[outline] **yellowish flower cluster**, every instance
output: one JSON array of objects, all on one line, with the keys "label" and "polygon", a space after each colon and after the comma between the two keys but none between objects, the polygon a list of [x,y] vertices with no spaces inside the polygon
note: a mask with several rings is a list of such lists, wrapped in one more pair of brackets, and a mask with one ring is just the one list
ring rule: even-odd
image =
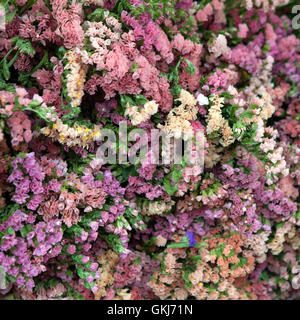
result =
[{"label": "yellowish flower cluster", "polygon": [[68,126],[69,125],[63,123],[59,118],[51,127],[45,127],[41,129],[41,133],[45,135],[50,137],[55,140],[70,147],[77,146],[84,147],[88,147],[88,145],[94,141],[99,141],[101,136],[100,129],[96,126],[92,129],[87,128],[87,127],[76,124],[72,127]]},{"label": "yellowish flower cluster", "polygon": [[206,150],[207,152],[204,159],[205,161],[205,167],[207,168],[211,168],[219,162],[223,156],[222,153],[224,150],[224,148],[223,147],[218,145],[218,139],[208,139],[207,142],[209,146],[208,147]]},{"label": "yellowish flower cluster", "polygon": [[173,205],[176,203],[173,200],[169,202],[161,201],[153,201],[148,203],[144,203],[142,209],[142,214],[151,216],[152,215],[163,215],[171,210]]},{"label": "yellowish flower cluster", "polygon": [[104,0],[84,0],[83,3],[83,5],[87,6],[88,5],[95,5],[99,7],[103,7],[104,5]]},{"label": "yellowish flower cluster", "polygon": [[124,288],[122,289],[116,289],[115,294],[116,292],[115,298],[114,296],[113,300],[131,300],[131,293],[130,293],[128,288]]},{"label": "yellowish flower cluster", "polygon": [[[273,89],[272,78],[272,71],[274,60],[272,56],[268,56],[264,61],[261,73],[257,76],[251,77],[250,82],[248,87],[246,87],[244,92],[247,99],[246,100],[247,105],[251,105],[253,104],[258,106],[261,108],[256,110],[256,115],[250,119],[245,117],[245,121],[252,123],[258,122],[260,119],[265,120],[269,119],[275,111],[275,106],[273,105],[272,98],[268,90]],[[242,108],[240,112],[244,112]]]},{"label": "yellowish flower cluster", "polygon": [[[267,153],[268,159],[271,161],[272,165],[266,165],[265,168],[266,172],[269,177],[274,176],[276,182],[278,179],[277,175],[282,174],[286,177],[289,173],[283,153],[283,148],[277,145],[276,139],[278,135],[278,131],[273,129],[272,127],[264,127],[262,136],[260,140],[261,144],[260,145],[260,149],[265,153]],[[274,179],[268,178],[267,181],[268,185],[272,184]]]},{"label": "yellowish flower cluster", "polygon": [[3,120],[1,121],[0,122],[0,142],[4,139],[4,135],[3,131],[4,127],[5,124]]},{"label": "yellowish flower cluster", "polygon": [[[95,295],[95,300],[99,300],[104,297],[107,293],[107,288],[113,284],[115,280],[114,276],[114,272],[116,267],[119,262],[119,258],[118,254],[111,250],[107,250],[102,254],[98,257],[98,261],[101,266],[100,268],[101,272],[101,279],[97,280],[97,284],[98,290]],[[128,288],[124,288],[122,289],[115,289],[115,296],[113,300],[131,300],[131,294]]]},{"label": "yellowish flower cluster", "polygon": [[98,291],[96,292],[95,296],[95,300],[99,300],[106,295],[106,288],[114,283],[114,279],[113,275],[115,268],[119,261],[119,257],[118,254],[111,250],[109,250],[102,253],[98,259],[98,261],[101,265],[100,270],[101,268],[101,277],[97,282]]},{"label": "yellowish flower cluster", "polygon": [[180,101],[183,106],[186,107],[192,107],[196,106],[197,101],[193,95],[189,92],[183,89],[182,89],[180,93],[180,95],[178,99],[175,99],[179,101]]},{"label": "yellowish flower cluster", "polygon": [[156,238],[156,245],[160,247],[164,247],[166,245],[167,241],[167,239],[163,237],[163,236],[159,234]]},{"label": "yellowish flower cluster", "polygon": [[285,243],[287,239],[296,239],[298,244],[296,249],[295,250],[299,248],[300,243],[299,242],[299,237],[296,232],[296,228],[294,224],[288,221],[286,221],[282,226],[277,229],[274,238],[271,242],[267,244],[268,248],[271,249],[272,253],[275,255],[277,255],[281,253],[283,249],[284,243]]},{"label": "yellowish flower cluster", "polygon": [[[272,162],[272,166],[266,165],[265,167],[266,173],[268,177],[267,182],[269,185],[278,180],[277,175],[282,173],[284,176],[288,175],[289,171],[286,166],[286,162],[283,155],[283,149],[277,146],[276,138],[278,134],[277,130],[265,126],[265,122],[272,116],[275,111],[275,108],[272,97],[269,92],[273,88],[272,79],[272,71],[274,60],[270,55],[264,60],[262,70],[259,75],[250,78],[249,86],[244,89],[245,100],[239,101],[240,108],[236,113],[237,118],[243,111],[247,110],[247,106],[256,105],[259,107],[253,110],[252,109],[253,117],[243,117],[245,126],[255,123],[257,125],[255,141],[260,142],[260,148],[263,152],[268,154],[268,159]],[[237,91],[232,85],[229,92],[235,96],[239,96]],[[240,133],[247,128],[245,127],[236,129],[236,132]]]},{"label": "yellowish flower cluster", "polygon": [[[234,86],[230,85],[227,91],[235,97],[228,101],[232,104],[237,104],[240,108],[235,112],[237,117],[245,111],[250,109],[247,108],[253,104],[259,107],[253,110],[252,111],[252,117],[244,117],[243,119],[245,126],[255,123],[257,124],[256,136],[254,140],[260,143],[264,134],[265,120],[269,119],[273,114],[275,110],[275,106],[273,105],[272,98],[269,92],[273,88],[272,79],[272,71],[274,60],[272,56],[268,56],[263,63],[262,69],[259,75],[250,78],[250,83],[245,89],[242,96]],[[242,128],[236,128],[236,133],[241,134],[242,130],[246,130],[246,126]]]},{"label": "yellowish flower cluster", "polygon": [[224,102],[224,98],[221,97],[217,95],[213,95],[211,99],[212,105],[209,110],[207,117],[207,133],[210,134],[217,132],[221,133],[222,137],[220,140],[221,145],[225,147],[229,145],[234,142],[233,133],[233,132],[229,125],[227,120],[223,118],[221,111],[222,106],[223,108]]},{"label": "yellowish flower cluster", "polygon": [[166,133],[168,137],[183,138],[184,140],[188,140],[194,136],[193,128],[190,122],[192,120],[196,120],[197,118],[198,109],[196,106],[197,101],[192,94],[182,88],[179,98],[177,100],[181,102],[180,106],[173,108],[169,113],[166,120],[166,124],[163,126],[158,124],[158,128],[162,129]]},{"label": "yellowish flower cluster", "polygon": [[81,55],[76,52],[76,51],[72,49],[67,52],[64,59],[67,59],[67,64],[65,67],[66,70],[70,70],[67,76],[67,88],[68,94],[71,99],[71,103],[74,108],[80,105],[82,98],[84,94],[84,83],[85,83],[88,66],[82,62]]},{"label": "yellowish flower cluster", "polygon": [[[272,56],[268,56],[264,61],[262,70],[259,76],[253,77],[250,79],[250,83],[245,92],[248,97],[247,101],[249,105],[254,104],[259,106],[261,108],[256,110],[256,114],[251,119],[245,118],[246,123],[257,123],[256,141],[261,142],[260,148],[263,152],[268,153],[268,159],[275,165],[266,165],[266,172],[268,176],[275,176],[275,180],[277,180],[277,175],[282,173],[284,176],[288,176],[289,171],[286,166],[286,162],[283,155],[283,149],[277,146],[276,139],[278,135],[278,131],[269,127],[265,127],[265,120],[269,119],[274,113],[276,108],[273,104],[273,99],[269,92],[273,88],[272,79],[272,71],[274,60]],[[274,179],[268,178],[266,183],[272,184]]]},{"label": "yellowish flower cluster", "polygon": [[246,8],[247,10],[251,10],[254,7],[258,8],[262,8],[265,12],[267,12],[271,10],[275,10],[277,7],[286,5],[289,1],[290,0],[246,0],[245,3]]},{"label": "yellowish flower cluster", "polygon": [[266,260],[267,256],[268,246],[267,248],[267,243],[269,236],[269,232],[265,231],[262,232],[257,234],[253,234],[251,238],[250,236],[247,240],[251,249],[253,250],[253,255],[255,256],[256,260],[258,263],[262,263]]},{"label": "yellowish flower cluster", "polygon": [[148,101],[144,106],[143,108],[138,106],[130,106],[128,102],[126,108],[125,112],[125,116],[129,116],[133,125],[137,125],[141,123],[150,119],[152,115],[154,115],[158,110],[158,105],[153,99],[152,101]]}]

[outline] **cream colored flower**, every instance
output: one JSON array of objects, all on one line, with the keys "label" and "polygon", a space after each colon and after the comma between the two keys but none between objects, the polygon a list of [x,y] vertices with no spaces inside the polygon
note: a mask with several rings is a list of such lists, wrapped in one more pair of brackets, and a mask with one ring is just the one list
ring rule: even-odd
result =
[{"label": "cream colored flower", "polygon": [[164,247],[166,245],[167,241],[168,240],[161,235],[158,235],[156,238],[156,245],[162,247]]},{"label": "cream colored flower", "polygon": [[183,89],[182,89],[180,93],[180,95],[178,99],[176,100],[179,100],[183,106],[188,106],[193,107],[195,106],[197,102],[193,95],[189,92]]},{"label": "cream colored flower", "polygon": [[144,105],[144,106],[146,113],[150,115],[155,115],[153,114],[157,113],[158,109],[158,104],[153,100],[148,102]]},{"label": "cream colored flower", "polygon": [[142,207],[142,214],[147,215],[163,215],[171,210],[173,205],[176,203],[173,200],[169,202],[161,201],[153,201],[148,203],[144,203]]},{"label": "cream colored flower", "polygon": [[197,101],[192,94],[185,90],[181,90],[180,96],[177,100],[181,101],[181,105],[172,109],[167,116],[166,123],[164,126],[158,124],[158,128],[163,130],[167,135],[167,137],[183,138],[185,140],[192,138],[194,134],[193,128],[190,121],[197,119],[198,108],[196,106]]},{"label": "cream colored flower", "polygon": [[234,142],[233,132],[226,119],[223,118],[221,108],[223,107],[224,103],[224,98],[220,97],[217,95],[213,95],[211,99],[212,105],[209,110],[207,117],[207,134],[211,134],[215,132],[219,132],[221,134],[221,138],[220,141],[221,145],[225,147],[229,145]]},{"label": "cream colored flower", "polygon": [[71,105],[75,107],[79,106],[81,102],[82,98],[84,94],[84,85],[86,78],[87,69],[88,69],[87,65],[83,63],[81,55],[75,50],[73,49],[67,52],[64,58],[68,60],[65,69],[71,71],[67,75],[67,84],[66,84],[69,97],[71,98]]},{"label": "cream colored flower", "polygon": [[138,125],[141,123],[150,119],[152,115],[154,115],[158,110],[158,104],[153,100],[148,102],[142,107],[136,106],[132,106],[128,103],[127,102],[126,109],[124,115],[129,117],[133,125]]},{"label": "cream colored flower", "polygon": [[59,118],[51,127],[45,127],[41,129],[41,133],[45,135],[50,137],[55,140],[70,147],[79,146],[84,148],[88,147],[90,143],[100,140],[101,134],[99,127],[95,126],[91,129],[84,126],[80,126],[76,123],[74,127],[69,127],[68,125],[63,123]]}]

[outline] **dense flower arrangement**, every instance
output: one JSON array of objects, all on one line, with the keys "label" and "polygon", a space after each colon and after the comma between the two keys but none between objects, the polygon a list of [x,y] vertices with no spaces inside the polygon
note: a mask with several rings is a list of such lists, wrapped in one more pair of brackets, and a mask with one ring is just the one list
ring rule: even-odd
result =
[{"label": "dense flower arrangement", "polygon": [[[300,33],[292,25],[292,8],[297,1],[277,0],[127,0],[2,0],[5,22],[0,31],[0,298],[11,299],[293,299],[300,298],[300,214],[299,199],[300,177]],[[136,163],[105,163],[97,156],[99,148],[104,145],[103,132],[108,129],[117,133],[122,122],[128,130],[141,129],[146,132],[146,142],[150,147],[142,162]],[[153,163],[149,160],[159,145],[150,145],[150,132],[154,129],[164,132],[172,141],[186,134],[192,138],[196,132],[203,147],[204,163],[191,165],[183,160],[178,163]],[[124,147],[120,136],[108,146],[114,155],[119,157]],[[132,141],[126,144],[125,151],[134,146]]]}]

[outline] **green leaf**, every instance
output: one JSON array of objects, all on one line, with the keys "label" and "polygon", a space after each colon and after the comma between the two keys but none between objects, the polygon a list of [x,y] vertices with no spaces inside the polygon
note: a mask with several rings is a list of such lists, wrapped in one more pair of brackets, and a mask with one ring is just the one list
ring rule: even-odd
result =
[{"label": "green leaf", "polygon": [[73,261],[77,262],[79,264],[84,265],[84,262],[83,264],[82,259],[85,257],[82,255],[74,254],[72,255],[71,256]]},{"label": "green leaf", "polygon": [[130,96],[121,94],[120,97],[120,102],[122,107],[122,111],[124,112],[126,108],[127,103],[129,103],[129,105],[134,105],[134,101],[133,100]]},{"label": "green leaf", "polygon": [[0,77],[0,90],[3,90],[8,91],[14,93],[15,93],[15,89],[13,84],[12,83],[8,83]]},{"label": "green leaf", "polygon": [[78,225],[74,224],[71,227],[66,230],[68,233],[75,234],[75,236],[80,237],[82,232],[83,231],[85,230]]},{"label": "green leaf", "polygon": [[96,8],[98,9],[92,11],[92,13],[88,15],[87,20],[90,21],[96,21],[98,22],[104,19],[104,14],[106,10],[107,12],[107,10],[99,8]]},{"label": "green leaf", "polygon": [[[17,10],[18,9],[14,9],[14,11],[6,14],[5,19],[6,22],[9,23],[13,20],[16,14]],[[0,22],[1,24],[1,20]]]},{"label": "green leaf", "polygon": [[65,55],[67,51],[65,47],[63,46],[61,46],[57,51],[57,55],[60,60],[62,60]]},{"label": "green leaf", "polygon": [[40,106],[42,104],[40,102],[36,100],[32,100],[29,104],[28,107],[31,108]]},{"label": "green leaf", "polygon": [[16,232],[14,230],[10,225],[7,230],[7,233],[9,234],[13,234]]},{"label": "green leaf", "polygon": [[254,114],[251,110],[247,110],[243,112],[238,116],[241,118],[248,117],[246,118],[251,118],[255,115]]},{"label": "green leaf", "polygon": [[211,256],[212,255],[216,255],[217,257],[221,257],[225,246],[225,243],[220,243],[222,244],[219,244],[217,248],[210,251]]},{"label": "green leaf", "polygon": [[32,225],[30,224],[26,224],[20,231],[22,237],[24,238],[26,237],[28,233],[32,231]]},{"label": "green leaf", "polygon": [[221,97],[228,99],[233,99],[234,97],[234,96],[225,91],[221,93],[220,96]]},{"label": "green leaf", "polygon": [[74,118],[80,113],[81,109],[80,107],[70,107],[70,110],[69,108],[70,112],[69,113],[63,116],[62,115],[62,120],[69,120]]},{"label": "green leaf", "polygon": [[84,284],[86,288],[90,290],[94,287],[95,283],[95,282],[88,283],[85,279],[84,282]]},{"label": "green leaf", "polygon": [[186,265],[184,270],[182,270],[182,277],[185,283],[186,288],[189,289],[192,287],[192,284],[190,280],[189,281],[189,276],[191,272],[195,271],[195,265]]},{"label": "green leaf", "polygon": [[283,226],[284,224],[284,222],[279,222],[281,223],[277,223],[276,226],[276,230],[277,230]]},{"label": "green leaf", "polygon": [[195,248],[202,248],[207,246],[207,243],[203,241],[199,241],[201,242],[197,242],[195,245]]},{"label": "green leaf", "polygon": [[191,62],[187,59],[185,59],[185,61],[188,65],[187,69],[186,67],[186,72],[191,75],[194,75],[195,73],[195,68],[192,62]]},{"label": "green leaf", "polygon": [[6,275],[6,277],[9,282],[14,282],[12,283],[16,282],[16,278],[14,276],[10,275]]},{"label": "green leaf", "polygon": [[168,175],[164,177],[163,182],[164,187],[166,191],[169,195],[173,195],[178,189],[178,186],[176,185],[171,185],[170,176],[171,175]]},{"label": "green leaf", "polygon": [[270,50],[270,45],[269,44],[265,44],[262,48],[262,53],[265,54],[269,52]]},{"label": "green leaf", "polygon": [[260,280],[264,281],[268,281],[270,278],[270,274],[268,274],[268,273],[265,269],[262,273],[261,271],[260,278]]},{"label": "green leaf", "polygon": [[195,261],[201,261],[202,259],[201,255],[197,255],[192,257],[191,256],[190,260]]},{"label": "green leaf", "polygon": [[8,66],[7,61],[5,58],[3,61],[3,75],[5,79],[5,80],[9,80],[10,76],[10,72]]},{"label": "green leaf", "polygon": [[101,233],[101,237],[103,237],[116,253],[121,254],[125,249],[121,240],[118,235],[112,234],[108,234]]},{"label": "green leaf", "polygon": [[178,182],[179,180],[182,176],[182,170],[179,170],[179,169],[175,167],[172,171],[172,179],[174,182]]},{"label": "green leaf", "polygon": [[213,139],[219,137],[219,133],[217,132],[213,132],[215,133],[208,134],[208,138]]},{"label": "green leaf", "polygon": [[138,70],[139,66],[137,62],[134,62],[130,71],[133,73]]},{"label": "green leaf", "polygon": [[76,268],[78,276],[82,279],[85,279],[86,278],[85,271],[81,268],[77,267],[79,268]]},{"label": "green leaf", "polygon": [[19,37],[16,37],[11,40],[15,41],[15,46],[21,51],[28,54],[29,55],[34,55],[35,53],[35,51],[31,44],[31,42],[27,39],[23,39]]},{"label": "green leaf", "polygon": [[143,105],[147,103],[149,101],[142,95],[135,95],[134,97],[135,105]]},{"label": "green leaf", "polygon": [[171,87],[170,92],[171,90],[171,93],[175,99],[176,98],[179,97],[180,93],[182,89],[183,88],[179,85],[173,85],[175,86]]},{"label": "green leaf", "polygon": [[180,242],[178,242],[174,243],[167,246],[167,248],[184,248],[189,247],[189,238],[185,236],[183,237],[182,238]]}]

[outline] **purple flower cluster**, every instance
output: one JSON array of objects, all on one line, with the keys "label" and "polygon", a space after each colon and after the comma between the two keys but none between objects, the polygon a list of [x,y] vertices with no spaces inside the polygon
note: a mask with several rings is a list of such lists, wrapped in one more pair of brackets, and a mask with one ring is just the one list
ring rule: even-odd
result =
[{"label": "purple flower cluster", "polygon": [[46,270],[45,263],[51,258],[55,257],[60,254],[62,248],[60,244],[63,234],[61,226],[61,221],[57,220],[53,220],[48,223],[43,222],[39,222],[35,224],[36,218],[32,213],[26,214],[20,210],[16,210],[11,215],[8,220],[0,224],[0,232],[5,234],[2,238],[0,248],[0,264],[4,267],[6,274],[14,279],[19,287],[24,286],[30,291],[34,286],[33,278]]},{"label": "purple flower cluster", "polygon": [[12,165],[13,171],[6,181],[13,183],[16,189],[12,199],[18,204],[22,204],[27,202],[27,208],[31,210],[36,210],[42,201],[42,195],[44,191],[42,182],[45,177],[45,175],[35,158],[34,152],[32,152],[23,157],[18,156],[15,160],[12,161]]}]

